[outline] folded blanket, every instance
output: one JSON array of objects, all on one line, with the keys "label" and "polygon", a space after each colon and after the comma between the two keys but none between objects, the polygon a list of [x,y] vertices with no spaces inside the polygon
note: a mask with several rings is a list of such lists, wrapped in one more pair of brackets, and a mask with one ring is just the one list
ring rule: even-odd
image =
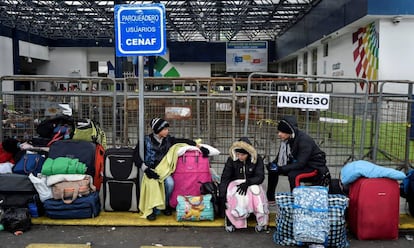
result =
[{"label": "folded blanket", "polygon": [[65,157],[59,157],[55,159],[49,158],[46,159],[42,167],[41,174],[46,176],[60,174],[85,174],[87,169],[86,165],[78,160],[79,159],[73,159]]},{"label": "folded blanket", "polygon": [[360,177],[373,178],[388,178],[398,180],[402,180],[407,176],[403,172],[390,168],[380,166],[375,164],[368,161],[361,160],[357,160],[349,163],[344,166],[341,170],[341,180],[342,184],[347,185],[345,184],[350,184],[355,181]]}]

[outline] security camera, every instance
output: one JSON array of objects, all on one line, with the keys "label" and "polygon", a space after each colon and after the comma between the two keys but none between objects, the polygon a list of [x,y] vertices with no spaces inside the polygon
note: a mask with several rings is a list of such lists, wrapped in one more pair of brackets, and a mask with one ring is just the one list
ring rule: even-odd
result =
[{"label": "security camera", "polygon": [[401,22],[402,18],[402,16],[395,16],[394,18],[393,16],[392,22],[395,24],[397,24]]}]

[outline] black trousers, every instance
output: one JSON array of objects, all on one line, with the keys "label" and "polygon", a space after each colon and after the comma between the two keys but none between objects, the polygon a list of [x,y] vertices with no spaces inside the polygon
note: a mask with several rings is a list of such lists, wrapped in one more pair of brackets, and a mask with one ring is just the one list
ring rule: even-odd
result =
[{"label": "black trousers", "polygon": [[[288,176],[288,177],[289,184],[291,192],[295,187],[295,180],[298,175],[305,173],[309,173],[315,170],[316,169],[310,168],[305,168],[301,170],[292,170],[287,173],[283,173],[271,171],[268,171],[268,178],[267,191],[266,193],[268,201],[275,201],[275,198],[276,188],[279,180],[279,176]],[[320,178],[319,172],[318,175],[313,178],[304,181],[315,181],[317,182]]]}]

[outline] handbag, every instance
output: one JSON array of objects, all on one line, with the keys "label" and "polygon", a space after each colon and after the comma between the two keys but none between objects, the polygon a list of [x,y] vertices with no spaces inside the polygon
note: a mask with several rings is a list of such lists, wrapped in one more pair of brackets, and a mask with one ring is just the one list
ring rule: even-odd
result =
[{"label": "handbag", "polygon": [[91,176],[87,175],[84,179],[73,181],[65,181],[57,183],[52,186],[52,190],[53,198],[57,200],[63,200],[64,203],[69,204],[70,204],[79,197],[86,196],[90,194],[91,192],[95,192],[96,191],[96,187],[92,184],[92,181]]},{"label": "handbag", "polygon": [[177,196],[177,201],[178,203],[176,209],[177,213],[176,217],[178,221],[198,221],[207,220],[214,221],[214,209],[211,200],[211,193],[206,195],[192,196],[180,196],[182,195]]},{"label": "handbag", "polygon": [[46,160],[44,156],[40,154],[32,153],[26,153],[14,166],[12,170],[13,172],[14,173],[28,175],[31,173],[37,176],[37,174],[41,172],[44,161]]},{"label": "handbag", "polygon": [[218,188],[217,183],[213,182],[199,182],[200,184],[200,192],[202,195],[206,195],[209,194],[213,197],[211,197],[211,201],[213,205],[215,215],[218,215],[219,213],[218,193]]}]

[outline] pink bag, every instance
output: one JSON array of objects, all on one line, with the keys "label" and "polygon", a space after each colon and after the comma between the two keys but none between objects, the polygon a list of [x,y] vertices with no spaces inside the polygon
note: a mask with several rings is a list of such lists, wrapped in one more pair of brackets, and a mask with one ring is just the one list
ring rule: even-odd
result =
[{"label": "pink bag", "polygon": [[174,180],[174,189],[171,195],[169,202],[170,206],[174,208],[177,206],[177,196],[200,195],[200,183],[212,181],[212,177],[210,171],[210,166],[208,157],[203,157],[201,151],[192,150],[185,153],[185,154],[179,157],[176,165],[176,169],[172,176]]}]

